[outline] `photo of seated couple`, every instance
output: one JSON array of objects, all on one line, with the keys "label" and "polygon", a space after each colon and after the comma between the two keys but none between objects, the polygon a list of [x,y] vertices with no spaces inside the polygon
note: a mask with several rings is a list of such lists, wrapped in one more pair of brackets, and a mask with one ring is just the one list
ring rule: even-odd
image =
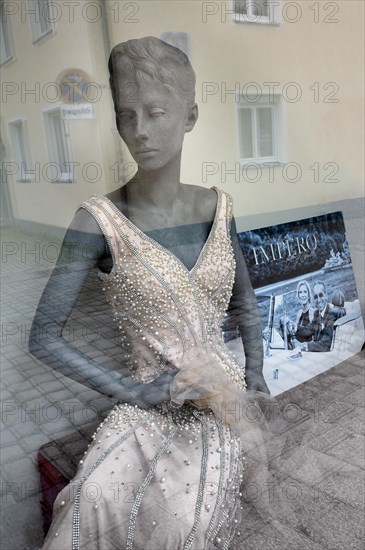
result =
[{"label": "photo of seated couple", "polygon": [[282,315],[276,328],[287,345],[286,348],[293,351],[289,358],[295,358],[300,357],[302,352],[330,352],[332,347],[336,321],[346,315],[345,302],[345,297],[343,292],[337,289],[331,294],[328,293],[325,283],[321,280],[314,281],[312,288],[306,280],[300,280],[297,285],[296,293],[300,308],[297,312],[295,320],[286,315]]}]

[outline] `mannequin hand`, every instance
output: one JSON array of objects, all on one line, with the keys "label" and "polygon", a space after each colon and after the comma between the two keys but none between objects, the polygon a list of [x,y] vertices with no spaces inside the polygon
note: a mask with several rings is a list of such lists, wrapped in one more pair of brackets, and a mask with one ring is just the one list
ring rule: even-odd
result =
[{"label": "mannequin hand", "polygon": [[252,373],[246,372],[246,374],[245,379],[246,377],[247,390],[251,390],[260,391],[264,393],[266,393],[270,395],[270,391],[266,383],[262,374],[263,373]]},{"label": "mannequin hand", "polygon": [[141,388],[139,396],[136,403],[139,407],[146,409],[161,403],[170,401],[170,383],[179,371],[171,368],[163,373],[151,383],[145,384],[141,384]]}]

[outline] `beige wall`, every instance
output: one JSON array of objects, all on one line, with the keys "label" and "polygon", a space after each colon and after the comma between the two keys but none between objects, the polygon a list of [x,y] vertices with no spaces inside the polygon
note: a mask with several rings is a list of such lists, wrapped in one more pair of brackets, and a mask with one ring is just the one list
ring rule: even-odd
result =
[{"label": "beige wall", "polygon": [[[187,136],[184,150],[183,181],[200,184],[205,163],[217,163],[217,173],[207,177],[205,185],[222,186],[234,196],[236,213],[241,215],[282,210],[360,196],[364,194],[363,171],[363,26],[363,4],[352,0],[336,2],[325,11],[320,2],[319,22],[314,22],[315,14],[306,0],[295,2],[302,12],[300,20],[295,23],[283,22],[280,26],[234,23],[230,15],[224,16],[221,2],[183,1],[168,2],[151,1],[138,3],[138,24],[115,25],[109,16],[112,45],[122,40],[152,34],[158,36],[165,31],[185,31],[191,35],[191,59],[197,75],[197,100],[200,110],[200,118],[194,132]],[[217,83],[219,88],[233,89],[237,82],[241,89],[249,82],[256,82],[267,92],[266,82],[278,82],[277,90],[282,90],[289,82],[294,82],[303,95],[296,103],[283,100],[287,124],[287,150],[286,161],[299,164],[302,175],[297,183],[285,182],[280,166],[270,173],[274,181],[269,183],[269,168],[263,168],[260,180],[255,183],[246,180],[255,179],[255,172],[243,172],[238,166],[239,182],[234,174],[224,174],[224,165],[228,171],[235,169],[239,160],[237,120],[237,106],[232,95],[223,103],[219,92],[203,101],[202,90],[207,82]],[[332,81],[339,90],[332,97],[338,103],[325,103],[325,99],[335,88],[331,86],[325,90],[324,85]],[[296,7],[284,8],[285,18],[294,19]],[[334,183],[323,182],[338,165],[338,173],[332,177],[340,181]],[[316,81],[319,85],[319,102],[315,102],[314,93],[310,88]],[[318,184],[314,180],[314,170],[309,168],[317,162],[320,169]],[[218,10],[216,14],[203,16],[204,10]],[[339,23],[324,23],[325,16],[330,20],[338,19]],[[288,87],[288,95],[295,92],[295,87]],[[288,171],[289,178],[294,178],[294,171]]]},{"label": "beige wall", "polygon": [[[356,0],[337,1],[329,4],[340,7],[338,13],[332,15],[320,1],[319,22],[315,22],[308,0],[299,0],[293,3],[301,8],[302,16],[296,23],[283,22],[277,26],[234,23],[230,15],[223,16],[222,2],[204,2],[193,0],[119,2],[118,13],[112,0],[101,2],[108,20],[111,46],[130,38],[151,35],[160,36],[163,31],[184,31],[190,34],[192,62],[197,74],[197,100],[200,111],[200,118],[193,132],[186,137],[183,159],[183,181],[209,186],[218,185],[233,194],[237,216],[275,212],[362,196],[364,192],[363,173],[363,59],[362,46],[364,5]],[[3,69],[3,80],[32,84],[36,79],[43,83],[53,81],[62,70],[68,67],[80,67],[104,87],[101,100],[96,103],[96,120],[69,121],[73,160],[84,164],[90,161],[99,162],[102,172],[102,180],[94,184],[85,181],[80,173],[74,184],[53,184],[42,181],[37,184],[10,183],[16,217],[62,226],[67,225],[78,202],[95,191],[102,193],[119,186],[110,168],[118,158],[117,143],[121,145],[124,162],[131,160],[116,134],[109,95],[101,22],[92,25],[80,17],[80,9],[75,9],[75,22],[70,24],[63,9],[64,17],[56,24],[56,36],[38,45],[31,46],[29,22],[22,23],[18,15],[11,20],[18,60]],[[282,167],[273,168],[273,182],[269,182],[269,168],[263,168],[261,178],[255,183],[247,181],[256,175],[248,170],[244,179],[239,164],[237,106],[231,94],[224,103],[219,93],[203,101],[202,90],[206,82],[215,82],[220,90],[225,85],[231,90],[237,82],[241,88],[249,82],[278,82],[280,91],[287,83],[294,82],[302,92],[302,98],[295,104],[282,100],[286,130],[286,162],[296,162],[302,173],[298,183],[286,182],[282,176]],[[28,120],[31,142],[32,161],[48,162],[41,111],[50,105],[43,101],[35,105],[31,99],[23,104],[15,97],[8,100],[3,111],[4,140],[9,149],[8,120],[21,114]],[[324,103],[324,98],[331,90],[322,89],[329,82],[336,82],[338,103]],[[324,177],[330,175],[334,164],[325,167],[326,163],[334,163],[338,166],[337,183],[324,183]],[[202,175],[207,163],[215,163],[218,173],[209,176],[202,184]],[[320,101],[314,102],[314,92],[309,89],[315,82],[319,83]],[[219,11],[203,20],[203,12],[208,5]],[[309,168],[317,162],[320,169],[318,184],[314,180],[314,172]],[[234,174],[224,175],[224,165],[227,170],[239,169],[239,182]],[[291,19],[295,14],[292,7],[283,12]],[[340,21],[336,23],[323,23],[326,16]]]},{"label": "beige wall", "polygon": [[[28,139],[31,164],[40,163],[40,177],[31,183],[21,183],[16,181],[17,177],[8,177],[8,184],[14,215],[18,219],[61,227],[67,227],[72,218],[78,203],[94,192],[107,192],[107,179],[114,175],[109,168],[116,161],[113,135],[111,129],[113,122],[109,92],[105,50],[103,40],[102,22],[90,23],[83,18],[81,10],[74,9],[75,19],[73,23],[69,21],[69,12],[60,1],[61,11],[61,19],[55,23],[55,33],[41,42],[32,45],[31,38],[30,16],[25,17],[20,10],[9,18],[12,30],[16,56],[16,60],[2,68],[2,83],[14,83],[20,90],[12,95],[7,95],[2,111],[2,137],[7,150],[7,162],[14,161],[8,122],[20,116],[26,121],[26,131]],[[54,89],[47,83],[54,83],[61,72],[70,68],[76,68],[85,71],[92,82],[98,83],[101,87],[94,103],[95,119],[66,121],[66,127],[69,134],[71,161],[79,163],[75,168],[75,181],[71,183],[51,183],[44,169],[49,160],[43,112],[60,105],[60,101],[55,102],[51,99]],[[26,90],[38,89],[36,96],[30,94],[24,95]],[[98,170],[91,168],[90,162],[97,163]],[[100,181],[91,182],[100,173]],[[89,19],[95,17],[90,10]]]}]

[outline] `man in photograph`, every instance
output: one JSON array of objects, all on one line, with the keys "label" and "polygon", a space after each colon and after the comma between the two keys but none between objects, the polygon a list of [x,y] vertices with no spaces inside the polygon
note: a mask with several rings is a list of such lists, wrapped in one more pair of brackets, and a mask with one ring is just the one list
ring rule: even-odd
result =
[{"label": "man in photograph", "polygon": [[313,296],[315,308],[313,321],[310,325],[305,327],[300,325],[297,326],[295,335],[297,340],[303,340],[312,335],[312,341],[298,343],[302,351],[321,352],[327,352],[331,350],[335,321],[340,317],[339,312],[337,307],[330,304],[326,290],[325,284],[321,281],[316,281],[313,287]]}]

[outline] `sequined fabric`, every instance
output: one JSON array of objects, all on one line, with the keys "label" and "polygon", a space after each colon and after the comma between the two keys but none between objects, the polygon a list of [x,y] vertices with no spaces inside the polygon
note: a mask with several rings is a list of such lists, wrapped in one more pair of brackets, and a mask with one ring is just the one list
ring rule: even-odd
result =
[{"label": "sequined fabric", "polygon": [[[146,411],[128,404],[118,404],[98,429],[73,481],[58,495],[54,508],[54,520],[43,549],[195,550],[217,548],[228,549],[239,520],[239,491],[243,468],[243,460],[239,443],[233,433],[210,410],[200,411],[187,405],[176,411],[164,405]],[[121,334],[131,376],[139,382],[148,383],[172,366],[182,370],[193,358],[195,348],[209,349],[209,357],[220,366],[238,389],[245,389],[244,371],[223,343],[221,324],[230,299],[234,280],[235,264],[229,233],[232,206],[230,196],[215,188],[218,196],[215,218],[208,238],[193,269],[188,270],[177,257],[138,229],[105,197],[95,195],[80,205],[95,217],[107,240],[113,256],[113,267],[110,274],[99,273],[106,295],[112,306]]]}]

